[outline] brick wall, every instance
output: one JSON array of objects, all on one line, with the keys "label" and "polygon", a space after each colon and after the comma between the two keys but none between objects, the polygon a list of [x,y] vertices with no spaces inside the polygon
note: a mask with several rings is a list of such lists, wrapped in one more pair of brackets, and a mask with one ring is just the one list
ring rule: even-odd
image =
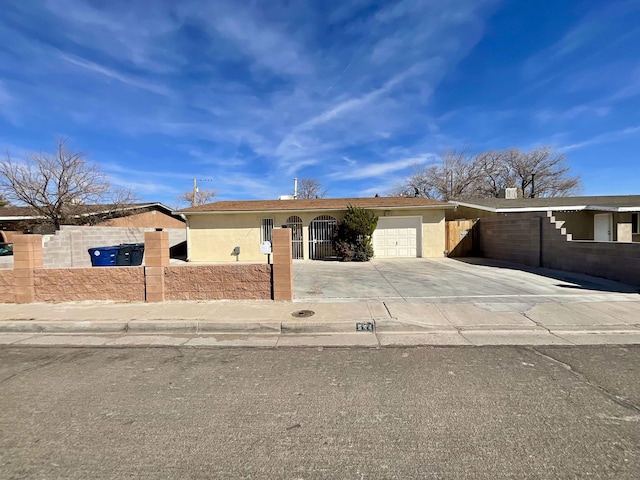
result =
[{"label": "brick wall", "polygon": [[42,235],[23,235],[16,237],[14,244],[14,269],[0,272],[0,303],[60,302],[90,300],[135,301],[156,302],[170,300],[257,299],[291,300],[293,296],[290,229],[274,229],[274,264],[197,265],[169,266],[169,231],[153,231],[144,233],[146,265],[139,267],[100,267],[51,269],[43,268]]},{"label": "brick wall", "polygon": [[0,272],[0,303],[15,303],[16,299],[15,298],[14,274],[13,270],[4,270]]},{"label": "brick wall", "polygon": [[184,265],[164,267],[165,296],[166,300],[211,300],[234,299],[271,299],[271,265],[263,264],[239,264],[232,265],[190,266]]},{"label": "brick wall", "polygon": [[640,286],[640,244],[634,243],[581,241],[573,239],[563,226],[563,222],[557,220],[551,214],[533,213],[479,219],[478,228],[479,252],[484,257],[532,266],[538,266],[586,274],[623,282],[628,284]]},{"label": "brick wall", "polygon": [[35,302],[60,302],[90,300],[145,301],[145,287],[143,267],[97,267],[95,268],[40,269],[34,269]]},{"label": "brick wall", "polygon": [[[43,244],[43,256],[45,268],[91,267],[91,262],[87,249],[96,247],[116,245],[123,243],[144,243],[144,233],[153,230],[148,228],[129,228],[94,226],[63,226],[55,235],[46,235]],[[169,229],[169,247],[173,246],[186,240],[186,229]]]}]

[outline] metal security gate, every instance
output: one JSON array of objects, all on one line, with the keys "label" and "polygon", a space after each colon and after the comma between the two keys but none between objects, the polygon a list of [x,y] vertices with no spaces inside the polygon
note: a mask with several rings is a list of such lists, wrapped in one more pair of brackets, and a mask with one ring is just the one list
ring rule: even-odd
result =
[{"label": "metal security gate", "polygon": [[292,230],[292,259],[303,259],[303,234],[302,221],[300,217],[296,216],[290,216],[286,222],[286,226]]},{"label": "metal security gate", "polygon": [[333,248],[332,241],[337,222],[337,220],[333,217],[325,215],[316,218],[310,223],[309,234],[309,259],[320,259],[335,256],[335,252]]}]

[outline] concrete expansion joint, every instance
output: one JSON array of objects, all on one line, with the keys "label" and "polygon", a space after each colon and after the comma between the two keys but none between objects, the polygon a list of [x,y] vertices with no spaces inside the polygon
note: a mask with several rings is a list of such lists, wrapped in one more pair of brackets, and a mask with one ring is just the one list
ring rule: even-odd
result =
[{"label": "concrete expansion joint", "polygon": [[547,331],[547,333],[552,334],[553,336],[553,334],[549,328],[544,325],[540,323],[534,319],[528,316],[526,312],[521,312],[521,315],[525,317],[528,320],[535,324],[536,326],[541,328]]},{"label": "concrete expansion joint", "polygon": [[537,326],[547,331],[548,334],[563,341],[565,341],[573,345],[577,345],[576,343],[566,338],[562,337],[556,332],[552,332],[549,328],[532,318],[528,316],[526,312],[522,312],[521,314],[527,319],[532,322]]},{"label": "concrete expansion joint", "polygon": [[541,352],[534,347],[524,347],[528,350],[539,356],[543,357],[567,370],[583,382],[592,388],[598,391],[615,403],[625,408],[633,411],[636,413],[640,413],[640,406],[635,404],[629,400],[614,393],[602,386],[593,382],[580,372],[574,369],[571,365],[552,356]]}]

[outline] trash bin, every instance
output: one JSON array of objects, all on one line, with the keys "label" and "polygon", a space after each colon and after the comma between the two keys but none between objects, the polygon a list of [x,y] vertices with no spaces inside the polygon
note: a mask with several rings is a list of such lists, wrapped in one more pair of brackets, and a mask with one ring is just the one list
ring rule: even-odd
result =
[{"label": "trash bin", "polygon": [[118,246],[102,246],[104,247],[89,248],[88,250],[91,260],[92,266],[116,266],[116,259],[118,254],[119,248]]},{"label": "trash bin", "polygon": [[141,266],[144,253],[144,243],[135,243],[133,244],[121,244],[118,248],[118,252],[116,258],[116,266]]},{"label": "trash bin", "polygon": [[8,256],[13,255],[13,244],[11,243],[0,243],[0,256]]},{"label": "trash bin", "polygon": [[144,243],[137,243],[133,245],[131,252],[130,260],[131,262],[131,266],[138,266],[142,265],[143,258],[144,254]]}]

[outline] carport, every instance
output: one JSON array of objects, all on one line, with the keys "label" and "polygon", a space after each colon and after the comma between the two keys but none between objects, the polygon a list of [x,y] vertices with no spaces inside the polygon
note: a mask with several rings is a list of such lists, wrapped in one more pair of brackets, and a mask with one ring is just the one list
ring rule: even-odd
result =
[{"label": "carport", "polygon": [[616,282],[594,277],[555,270],[536,268],[478,258],[455,259],[449,258],[434,259],[420,258],[392,259],[374,259],[368,262],[294,261],[294,301],[309,301],[402,300],[414,302],[438,303],[541,303],[558,301],[567,302],[612,300],[622,296],[637,300],[638,288]]}]

